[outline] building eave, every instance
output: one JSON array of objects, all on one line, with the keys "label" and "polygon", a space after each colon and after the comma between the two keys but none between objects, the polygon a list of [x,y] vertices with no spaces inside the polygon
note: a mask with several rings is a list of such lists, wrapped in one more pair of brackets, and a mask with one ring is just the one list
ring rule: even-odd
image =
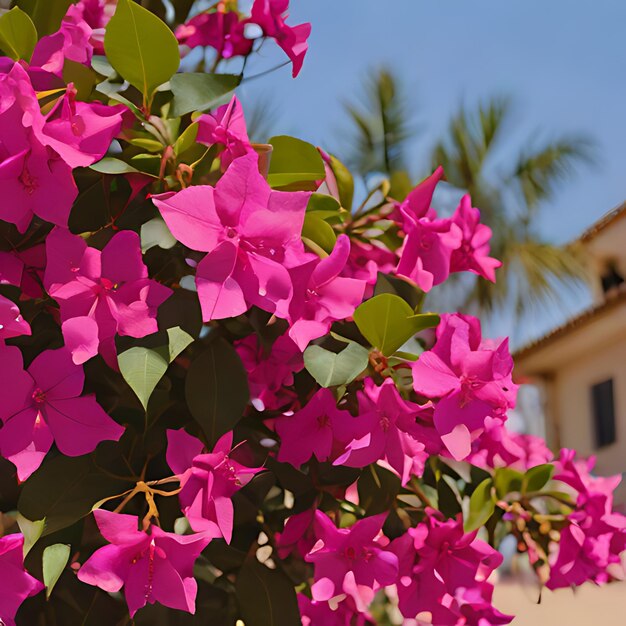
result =
[{"label": "building eave", "polygon": [[574,243],[585,243],[593,239],[600,233],[617,221],[625,217],[626,217],[626,202],[623,203],[609,211],[587,229],[576,239]]},{"label": "building eave", "polygon": [[604,302],[589,308],[543,336],[516,351],[513,356],[514,360],[521,365],[530,358],[535,356],[542,351],[547,348],[578,330],[592,323],[597,319],[626,303],[626,283],[619,288],[615,289],[607,293]]}]

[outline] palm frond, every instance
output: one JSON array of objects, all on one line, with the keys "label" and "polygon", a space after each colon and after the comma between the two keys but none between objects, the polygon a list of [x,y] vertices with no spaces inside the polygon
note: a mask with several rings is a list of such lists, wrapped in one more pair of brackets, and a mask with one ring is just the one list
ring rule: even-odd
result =
[{"label": "palm frond", "polygon": [[542,201],[551,197],[558,183],[568,179],[575,171],[576,166],[581,163],[591,163],[594,159],[594,143],[587,137],[566,137],[547,143],[540,147],[533,149],[529,148],[523,151],[518,160],[510,181],[517,183],[523,202],[529,209],[533,209]]},{"label": "palm frond", "polygon": [[352,126],[350,151],[344,155],[344,160],[364,176],[376,173],[390,174],[404,168],[404,151],[405,143],[414,133],[409,123],[409,116],[404,97],[392,72],[383,68],[372,75],[365,85],[359,102],[344,104]]},{"label": "palm frond", "polygon": [[468,110],[465,106],[461,106],[450,122],[446,137],[436,145],[432,152],[431,162],[433,167],[443,165],[449,182],[460,189],[466,190],[472,193],[479,187],[486,161],[492,152],[502,132],[502,128],[509,113],[509,100],[504,98],[494,98],[480,105],[474,110]]}]

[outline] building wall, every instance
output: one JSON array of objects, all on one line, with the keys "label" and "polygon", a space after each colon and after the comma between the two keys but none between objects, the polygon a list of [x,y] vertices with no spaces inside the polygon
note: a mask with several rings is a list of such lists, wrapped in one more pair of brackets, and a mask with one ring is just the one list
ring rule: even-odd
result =
[{"label": "building wall", "polygon": [[[610,342],[596,346],[593,352],[586,351],[583,356],[569,362],[560,368],[554,379],[551,390],[555,401],[551,412],[557,419],[561,447],[574,448],[583,456],[596,455],[597,462],[595,471],[599,474],[608,475],[626,472],[626,326],[623,334]],[[591,394],[591,385],[613,378],[616,427],[616,442],[608,446],[596,449]],[[626,481],[624,481],[616,495],[620,503],[626,503]]]}]

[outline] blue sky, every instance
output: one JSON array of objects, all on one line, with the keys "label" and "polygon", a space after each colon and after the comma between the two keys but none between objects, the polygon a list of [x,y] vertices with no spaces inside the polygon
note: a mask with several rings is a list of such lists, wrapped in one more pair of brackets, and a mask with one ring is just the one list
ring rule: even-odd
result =
[{"label": "blue sky", "polygon": [[[340,103],[357,95],[363,78],[373,66],[388,65],[403,78],[419,134],[410,148],[412,170],[416,176],[426,170],[425,156],[461,102],[472,104],[492,94],[510,95],[516,103],[510,138],[512,148],[530,137],[539,140],[567,134],[586,134],[597,141],[598,165],[582,169],[578,177],[560,188],[554,200],[544,206],[540,224],[543,233],[558,243],[571,239],[615,205],[626,200],[626,38],[622,32],[626,19],[626,3],[619,0],[526,0],[519,2],[490,0],[291,0],[290,23],[310,21],[313,26],[309,53],[300,76],[292,81],[289,67],[242,86],[240,94],[246,104],[258,98],[268,99],[276,109],[275,133],[292,133],[322,146],[336,147],[346,120]],[[284,58],[268,45],[250,69],[251,73],[275,66]],[[508,152],[502,149],[503,165]]]}]

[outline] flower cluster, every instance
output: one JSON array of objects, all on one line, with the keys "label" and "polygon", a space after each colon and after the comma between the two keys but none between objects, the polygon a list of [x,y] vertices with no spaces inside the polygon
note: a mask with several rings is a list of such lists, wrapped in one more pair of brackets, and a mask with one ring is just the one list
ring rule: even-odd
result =
[{"label": "flower cluster", "polygon": [[231,2],[220,0],[211,9],[194,17],[175,31],[180,43],[192,48],[199,46],[209,46],[216,50],[218,57],[227,59],[238,56],[247,56],[252,52],[255,39],[273,38],[293,64],[293,78],[297,76],[302,68],[308,47],[307,40],[311,32],[311,25],[307,23],[291,26],[286,23],[289,0],[254,0],[250,16],[244,17],[235,9],[230,8]]},{"label": "flower cluster", "polygon": [[[443,170],[438,169],[404,198],[387,197],[387,184],[354,209],[352,175],[334,155],[285,135],[261,147],[250,142],[242,105],[223,76],[178,73],[181,45],[215,47],[217,60],[252,54],[256,34],[276,40],[300,72],[311,26],[287,26],[288,0],[255,0],[247,18],[226,0],[191,18],[177,2],[167,12],[168,24],[134,0],[79,0],[54,26],[15,7],[8,18],[17,30],[2,34],[13,57],[0,57],[0,176],[4,193],[0,213],[0,623],[87,623],[92,607],[102,607],[107,622],[167,623],[169,609],[197,614],[202,623],[267,624],[279,610],[287,623],[347,626],[373,624],[394,604],[406,622],[441,626],[507,624],[512,620],[493,605],[491,576],[503,559],[497,549],[502,536],[513,535],[549,589],[622,577],[620,554],[626,549],[626,517],[614,512],[613,494],[619,479],[593,477],[592,466],[565,449],[556,458],[540,438],[509,432],[506,421],[518,393],[507,340],[484,340],[479,319],[457,313],[438,315],[422,311],[423,296],[455,272],[470,272],[472,280],[494,280],[499,262],[488,256],[491,233],[466,195],[450,218],[439,218],[431,203]],[[34,42],[32,17],[48,34]],[[143,54],[125,54],[130,43]]]}]

